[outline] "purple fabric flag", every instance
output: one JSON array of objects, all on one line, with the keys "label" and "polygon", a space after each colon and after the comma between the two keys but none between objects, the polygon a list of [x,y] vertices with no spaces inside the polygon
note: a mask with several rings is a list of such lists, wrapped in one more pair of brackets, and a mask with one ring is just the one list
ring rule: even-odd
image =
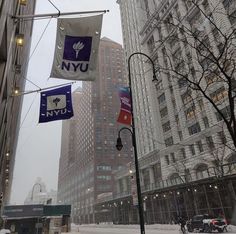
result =
[{"label": "purple fabric flag", "polygon": [[63,87],[47,91],[41,92],[40,113],[39,119],[39,123],[47,122],[52,121],[58,120],[69,119],[73,116],[73,110],[71,94],[71,85]]}]

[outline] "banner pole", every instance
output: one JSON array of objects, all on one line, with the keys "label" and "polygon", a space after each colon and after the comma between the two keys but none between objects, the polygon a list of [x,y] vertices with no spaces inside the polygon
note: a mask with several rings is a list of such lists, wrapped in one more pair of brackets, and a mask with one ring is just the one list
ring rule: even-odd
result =
[{"label": "banner pole", "polygon": [[29,94],[36,93],[44,91],[55,88],[62,87],[67,85],[71,85],[77,82],[75,81],[76,82],[72,82],[58,85],[47,87],[39,89],[26,92],[24,92],[12,95],[14,97],[21,96]]},{"label": "banner pole", "polygon": [[33,15],[18,15],[12,16],[12,18],[17,20],[32,19],[43,18],[48,17],[53,18],[57,18],[61,16],[73,15],[84,14],[91,14],[102,13],[106,13],[110,11],[108,10],[99,10],[95,11],[90,11],[76,12],[72,12],[56,13],[39,14]]}]

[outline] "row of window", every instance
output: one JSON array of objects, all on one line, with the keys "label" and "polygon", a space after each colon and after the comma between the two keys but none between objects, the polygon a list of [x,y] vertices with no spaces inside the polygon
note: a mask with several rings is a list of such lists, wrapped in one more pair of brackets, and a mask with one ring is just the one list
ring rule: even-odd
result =
[{"label": "row of window", "polygon": [[[223,131],[221,131],[217,133],[217,135],[220,140],[220,142],[214,143],[212,136],[207,137],[205,138],[206,142],[206,146],[211,150],[214,150],[216,144],[219,145],[219,143],[224,144],[227,142],[226,136],[225,135]],[[204,150],[203,144],[201,140],[198,141],[197,141],[193,144],[189,145],[188,148],[190,152],[191,156],[197,155],[196,154],[196,148],[198,149],[199,153],[202,153]],[[176,162],[176,156],[174,152],[173,152],[169,155],[165,155],[165,160],[167,165],[171,164]],[[179,158],[184,159],[186,158],[186,153],[185,149],[187,148],[181,148],[179,152]]]},{"label": "row of window", "polygon": [[97,179],[104,180],[111,180],[111,176],[109,175],[99,175],[98,174]]},{"label": "row of window", "polygon": [[98,165],[97,167],[97,171],[111,171],[112,170],[111,166],[107,165]]}]

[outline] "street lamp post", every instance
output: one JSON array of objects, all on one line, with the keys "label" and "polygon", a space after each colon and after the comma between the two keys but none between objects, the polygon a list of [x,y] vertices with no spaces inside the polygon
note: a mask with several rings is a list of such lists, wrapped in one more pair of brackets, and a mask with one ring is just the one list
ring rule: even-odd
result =
[{"label": "street lamp post", "polygon": [[134,150],[135,165],[136,181],[137,188],[138,204],[139,215],[140,225],[140,230],[141,234],[145,234],[144,218],[143,205],[140,182],[139,167],[136,139],[135,130],[135,125],[133,111],[133,107],[132,88],[130,62],[131,58],[135,55],[142,55],[146,57],[151,63],[152,64],[153,76],[153,80],[151,81],[157,81],[157,78],[155,72],[155,67],[154,63],[151,58],[147,55],[141,52],[135,52],[130,55],[128,59],[128,74],[130,93],[130,97],[131,107],[130,109],[132,117],[132,126],[131,124],[132,131],[130,128],[124,127],[119,130],[118,135],[116,148],[120,151],[123,147],[122,142],[120,135],[120,132],[125,129],[130,131],[130,132],[132,136],[132,143]]}]

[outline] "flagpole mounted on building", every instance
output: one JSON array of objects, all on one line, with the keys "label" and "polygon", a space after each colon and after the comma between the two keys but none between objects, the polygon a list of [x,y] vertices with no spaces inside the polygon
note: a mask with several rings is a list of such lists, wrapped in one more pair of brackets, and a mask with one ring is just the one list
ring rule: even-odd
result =
[{"label": "flagpole mounted on building", "polygon": [[61,16],[77,15],[92,14],[104,14],[110,11],[108,10],[98,10],[94,11],[83,11],[75,12],[53,13],[42,14],[28,15],[16,15],[12,16],[13,19],[20,20],[38,19],[51,18],[59,18]]}]

